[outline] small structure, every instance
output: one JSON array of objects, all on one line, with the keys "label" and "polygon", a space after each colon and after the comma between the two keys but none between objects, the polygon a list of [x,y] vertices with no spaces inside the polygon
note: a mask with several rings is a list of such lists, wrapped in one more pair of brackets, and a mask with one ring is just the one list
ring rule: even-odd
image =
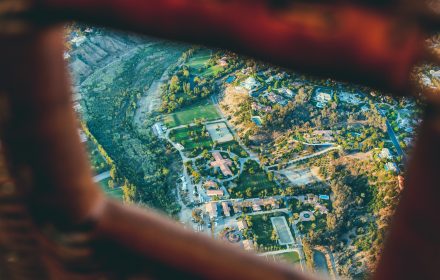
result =
[{"label": "small structure", "polygon": [[242,219],[243,220],[238,220],[237,223],[238,229],[241,231],[248,228],[248,226],[246,220]]},{"label": "small structure", "polygon": [[177,150],[181,151],[184,150],[184,146],[179,143],[178,142],[175,146]]},{"label": "small structure", "polygon": [[322,108],[331,101],[332,97],[332,93],[323,92],[319,90],[318,89],[315,98],[316,102],[317,102],[316,106],[319,108]]},{"label": "small structure", "polygon": [[211,197],[216,196],[220,197],[224,195],[224,193],[222,189],[211,189],[206,191],[207,196]]},{"label": "small structure", "polygon": [[241,204],[237,203],[233,203],[233,209],[235,214],[240,213],[242,212],[242,208]]},{"label": "small structure", "polygon": [[254,244],[252,240],[245,239],[247,240],[243,240],[243,245],[245,250],[249,251],[253,251],[255,248],[254,249]]},{"label": "small structure", "polygon": [[223,212],[226,217],[230,217],[231,216],[230,211],[230,209],[228,203],[225,201],[223,201],[222,204]]},{"label": "small structure", "polygon": [[294,93],[291,89],[287,88],[284,88],[284,87],[280,89],[279,88],[278,92],[289,98],[293,98],[295,94]]},{"label": "small structure", "polygon": [[319,203],[318,202],[318,196],[317,196],[314,194],[308,194],[304,196],[304,203],[313,204]]},{"label": "small structure", "polygon": [[218,60],[218,65],[222,67],[227,67],[228,65],[227,58],[225,57],[222,58]]},{"label": "small structure", "polygon": [[185,176],[183,176],[181,177],[182,183],[182,190],[185,191],[187,190],[187,184]]},{"label": "small structure", "polygon": [[378,154],[379,158],[384,159],[391,159],[392,157],[392,155],[389,149],[387,148],[383,148],[379,154],[379,156]]},{"label": "small structure", "polygon": [[209,180],[204,183],[204,184],[207,189],[218,189],[218,184],[215,182],[211,180]]},{"label": "small structure", "polygon": [[265,206],[270,205],[272,209],[279,209],[279,205],[278,201],[274,198],[270,198],[263,200],[263,203]]},{"label": "small structure", "polygon": [[254,89],[260,86],[260,83],[253,77],[249,77],[241,84],[245,89],[249,90],[249,91]]},{"label": "small structure", "polygon": [[253,202],[252,207],[253,211],[257,212],[262,210],[261,207],[262,203],[261,200],[257,200]]},{"label": "small structure", "polygon": [[224,176],[232,176],[233,174],[229,167],[232,165],[232,161],[229,159],[223,159],[223,158],[220,153],[221,152],[213,152],[212,154],[215,160],[216,161],[214,161],[210,163],[211,167],[219,167],[222,172]]},{"label": "small structure", "polygon": [[285,105],[287,104],[287,101],[282,97],[272,92],[271,92],[267,94],[267,98],[273,103],[277,103],[284,106]]},{"label": "small structure", "polygon": [[206,204],[205,203],[206,211],[211,219],[217,218],[218,214],[217,209],[217,202],[210,202]]},{"label": "small structure", "polygon": [[385,165],[385,169],[386,171],[395,172],[397,173],[398,172],[398,168],[396,164],[397,163],[391,162],[387,162]]},{"label": "small structure", "polygon": [[342,92],[340,93],[339,94],[339,98],[342,102],[354,105],[358,105],[362,102],[358,95],[358,94],[351,93],[347,92]]},{"label": "small structure", "polygon": [[81,143],[87,142],[88,140],[87,136],[80,128],[78,131]]}]

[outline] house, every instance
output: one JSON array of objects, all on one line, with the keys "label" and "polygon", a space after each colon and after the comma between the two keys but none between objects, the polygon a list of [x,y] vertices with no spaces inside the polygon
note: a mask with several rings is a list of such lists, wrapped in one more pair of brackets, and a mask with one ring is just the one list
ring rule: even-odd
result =
[{"label": "house", "polygon": [[234,203],[233,206],[234,213],[240,213],[242,212],[242,208],[241,204],[237,203]]},{"label": "house", "polygon": [[227,67],[228,65],[228,61],[227,63],[226,57],[224,57],[219,60],[218,61],[218,65],[222,67]]},{"label": "house", "polygon": [[185,191],[187,190],[187,184],[185,176],[183,176],[181,177],[182,185],[182,190]]},{"label": "house", "polygon": [[242,219],[243,220],[238,220],[237,223],[238,229],[241,231],[248,228],[248,226],[246,220]]},{"label": "house", "polygon": [[341,92],[340,94],[339,92],[339,98],[342,102],[354,105],[359,105],[361,102],[361,100],[357,94],[345,92]]},{"label": "house", "polygon": [[214,161],[210,163],[211,167],[215,167],[213,168],[219,167],[222,172],[224,176],[232,176],[233,174],[229,167],[232,165],[232,161],[229,159],[223,159],[223,158],[219,152],[213,152],[212,154],[215,160],[216,161]]},{"label": "house", "polygon": [[206,191],[207,196],[211,197],[216,196],[220,197],[224,195],[224,193],[222,189],[211,189]]},{"label": "house", "polygon": [[308,194],[304,196],[304,203],[315,204],[318,202],[318,196],[314,194]]},{"label": "house", "polygon": [[78,131],[80,138],[81,143],[87,142],[88,139],[86,134],[80,129]]},{"label": "house", "polygon": [[431,76],[435,78],[440,80],[440,70],[434,71],[435,70],[430,70],[430,72]]},{"label": "house", "polygon": [[249,91],[254,89],[260,86],[260,84],[254,77],[250,77],[245,80],[245,81],[241,83],[242,87],[243,87]]},{"label": "house", "polygon": [[251,240],[245,239],[247,240],[243,240],[243,245],[245,250],[249,251],[253,251],[255,249],[254,246],[253,241]]},{"label": "house", "polygon": [[82,111],[82,107],[81,104],[80,104],[77,102],[76,101],[73,105],[73,108],[77,113]]},{"label": "house", "polygon": [[268,198],[263,201],[263,204],[266,206],[270,205],[272,209],[279,209],[279,205],[278,201],[274,198]]},{"label": "house", "polygon": [[71,43],[73,43],[77,46],[75,47],[79,47],[86,39],[86,37],[84,36],[75,36],[71,39]]},{"label": "house", "polygon": [[398,168],[396,164],[393,162],[389,162],[385,164],[385,170],[387,171],[394,172],[398,172]]},{"label": "house", "polygon": [[323,214],[327,214],[328,212],[328,211],[327,207],[323,205],[317,204],[316,206],[315,204],[315,209],[321,213]]},{"label": "house", "polygon": [[252,207],[253,211],[257,212],[262,210],[261,207],[262,203],[263,204],[261,200],[257,200],[253,202]]},{"label": "house", "polygon": [[403,190],[404,186],[404,184],[405,180],[403,176],[399,175],[398,178],[399,189],[402,190]]},{"label": "house", "polygon": [[319,91],[317,91],[317,93],[315,97],[316,102],[317,102],[316,106],[319,108],[322,108],[331,101],[332,97],[332,93],[323,92]]},{"label": "house", "polygon": [[206,204],[205,203],[206,211],[211,219],[217,218],[218,214],[217,209],[217,202],[210,202]]},{"label": "house", "polygon": [[229,205],[228,202],[224,201],[222,203],[223,212],[226,217],[230,217],[231,216],[230,211]]},{"label": "house", "polygon": [[378,154],[379,158],[384,159],[391,159],[392,157],[392,155],[389,149],[387,148],[383,148],[379,154],[379,156]]},{"label": "house", "polygon": [[277,103],[284,106],[285,105],[287,104],[287,101],[282,97],[272,92],[271,92],[267,94],[267,98],[273,103]]},{"label": "house", "polygon": [[428,76],[424,75],[422,75],[421,79],[423,84],[426,86],[431,86],[433,85],[431,80]]},{"label": "house", "polygon": [[204,185],[207,189],[213,188],[214,189],[218,189],[218,184],[215,182],[211,180],[209,180],[205,182]]},{"label": "house", "polygon": [[294,93],[291,89],[285,88],[284,87],[280,89],[277,91],[281,94],[285,95],[286,97],[293,98],[294,94]]}]

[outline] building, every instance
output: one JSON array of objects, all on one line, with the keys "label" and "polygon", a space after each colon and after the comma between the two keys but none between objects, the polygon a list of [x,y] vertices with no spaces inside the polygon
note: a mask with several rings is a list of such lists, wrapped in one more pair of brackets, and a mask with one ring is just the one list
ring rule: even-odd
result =
[{"label": "building", "polygon": [[248,226],[246,220],[242,219],[243,220],[238,220],[237,223],[238,229],[241,231],[248,228]]},{"label": "building", "polygon": [[185,176],[181,176],[182,186],[182,190],[185,191],[187,190],[187,184]]},{"label": "building", "polygon": [[332,93],[322,92],[317,92],[315,99],[317,103],[316,105],[318,108],[322,108],[331,101],[332,97]]},{"label": "building", "polygon": [[229,207],[228,202],[224,201],[222,203],[223,212],[226,217],[230,217],[231,216],[230,212],[230,208]]},{"label": "building", "polygon": [[260,85],[260,84],[254,77],[250,77],[245,80],[245,81],[241,83],[241,86],[250,91],[251,90],[258,88]]},{"label": "building", "polygon": [[435,78],[440,80],[440,70],[434,71],[435,70],[430,70],[430,72],[431,76]]},{"label": "building", "polygon": [[397,173],[398,172],[398,168],[396,164],[397,163],[391,162],[387,162],[385,165],[385,169],[386,171],[395,172]]},{"label": "building", "polygon": [[211,180],[209,180],[205,182],[204,185],[207,189],[213,188],[214,189],[218,189],[218,184],[215,182]]},{"label": "building", "polygon": [[218,65],[222,67],[227,67],[228,65],[228,63],[226,57],[224,57],[219,60],[218,61]]},{"label": "building", "polygon": [[220,197],[224,195],[224,193],[222,189],[211,189],[206,191],[207,196],[211,197],[216,196]]},{"label": "building", "polygon": [[278,90],[279,93],[284,95],[289,98],[293,98],[295,94],[294,93],[291,89],[285,88],[284,87]]},{"label": "building", "polygon": [[210,163],[211,167],[219,167],[222,172],[224,176],[232,176],[233,174],[229,167],[232,165],[232,161],[229,159],[223,159],[223,158],[220,153],[221,152],[213,152],[212,154],[215,160],[216,161],[214,161]]},{"label": "building", "polygon": [[217,207],[217,202],[208,202],[210,203],[206,203],[205,206],[206,211],[211,219],[217,218],[218,214]]},{"label": "building", "polygon": [[80,138],[81,143],[87,142],[88,140],[87,136],[80,128],[78,131]]},{"label": "building", "polygon": [[342,101],[342,102],[354,105],[358,105],[362,102],[358,95],[353,93],[345,92],[340,92],[338,96],[340,101]]},{"label": "building", "polygon": [[287,104],[287,101],[283,98],[281,96],[277,95],[272,92],[271,92],[267,94],[267,98],[273,103],[277,103],[281,105],[283,105]]},{"label": "building", "polygon": [[389,149],[387,148],[383,148],[379,154],[379,156],[378,154],[379,158],[384,159],[391,159],[392,157],[392,155]]},{"label": "building", "polygon": [[245,239],[247,240],[243,240],[243,245],[245,250],[249,251],[253,251],[255,248],[254,249],[254,244],[252,240]]},{"label": "building", "polygon": [[233,203],[233,209],[235,214],[240,213],[242,212],[242,208],[241,204],[237,203]]},{"label": "building", "polygon": [[263,200],[263,202],[264,206],[266,206],[270,205],[272,209],[279,209],[279,205],[278,201],[274,198],[270,198]]},{"label": "building", "polygon": [[261,205],[263,204],[261,200],[255,200],[252,205],[252,207],[253,211],[257,212],[262,210]]}]

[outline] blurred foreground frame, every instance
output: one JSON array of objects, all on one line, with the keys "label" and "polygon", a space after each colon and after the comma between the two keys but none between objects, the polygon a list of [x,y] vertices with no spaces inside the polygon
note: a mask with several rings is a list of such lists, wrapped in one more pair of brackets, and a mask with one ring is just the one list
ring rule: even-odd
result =
[{"label": "blurred foreground frame", "polygon": [[[425,45],[427,34],[438,31],[438,14],[427,12],[428,5],[439,8],[437,1],[329,1],[315,1],[311,4],[298,1],[228,0],[34,0],[0,0],[0,113],[2,166],[0,170],[0,278],[5,279],[313,279],[310,275],[292,270],[282,265],[270,264],[257,257],[184,229],[156,213],[122,205],[106,198],[93,182],[89,164],[77,132],[77,121],[71,105],[70,83],[63,55],[63,37],[61,24],[68,20],[76,20],[164,38],[204,44],[234,50],[284,67],[317,75],[334,77],[384,90],[392,94],[420,96],[415,83],[411,82],[412,68],[421,61],[438,62],[436,54],[429,53]],[[438,279],[440,260],[440,219],[436,202],[440,194],[440,107],[435,90],[431,90],[415,149],[409,161],[404,191],[374,279]]]}]

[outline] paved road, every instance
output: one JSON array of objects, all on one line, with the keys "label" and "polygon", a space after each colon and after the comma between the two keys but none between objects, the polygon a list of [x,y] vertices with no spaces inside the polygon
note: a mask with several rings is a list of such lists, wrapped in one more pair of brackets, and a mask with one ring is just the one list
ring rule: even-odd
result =
[{"label": "paved road", "polygon": [[406,158],[406,154],[403,151],[396,136],[394,131],[391,126],[388,120],[384,114],[377,106],[381,104],[375,104],[375,106],[378,111],[381,115],[383,117],[386,119],[387,132],[392,142],[396,149],[398,156],[402,156],[403,160],[407,159]]},{"label": "paved road", "polygon": [[405,159],[406,156],[403,151],[395,134],[395,133],[392,128],[388,120],[386,120],[387,130],[387,132],[391,140],[397,151],[398,155],[403,157]]},{"label": "paved road", "polygon": [[[303,160],[315,157],[326,153],[332,150],[339,150],[342,148],[339,146],[334,146],[330,147],[321,151],[305,156],[297,158],[286,163],[281,164],[284,165],[286,165],[287,166],[300,161]],[[273,164],[275,165],[266,166],[265,168],[269,169],[274,167],[278,167],[278,164]]]},{"label": "paved road", "polygon": [[96,183],[106,179],[110,177],[110,171],[105,171],[107,172],[104,172],[100,174],[93,177],[94,182]]}]

